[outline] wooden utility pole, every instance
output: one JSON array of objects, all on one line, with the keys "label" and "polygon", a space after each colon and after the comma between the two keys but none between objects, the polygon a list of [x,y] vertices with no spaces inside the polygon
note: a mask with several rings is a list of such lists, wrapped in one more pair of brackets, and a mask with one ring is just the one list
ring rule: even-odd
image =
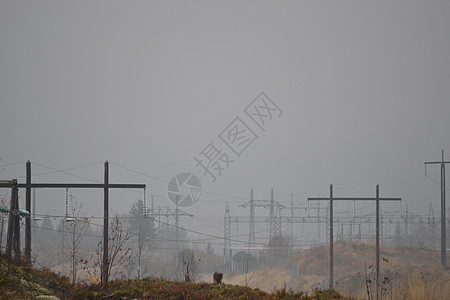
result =
[{"label": "wooden utility pole", "polygon": [[29,214],[25,219],[25,261],[29,263],[31,262],[31,213],[32,215],[31,208],[31,162],[28,160],[26,163],[26,209],[29,213]]},{"label": "wooden utility pole", "polygon": [[[17,180],[9,181],[6,182],[0,181],[0,187],[12,187],[10,216],[8,228],[7,254],[9,248],[9,255],[11,255],[11,248],[17,249],[16,253],[16,257],[20,257],[20,228],[18,198],[18,188],[27,188],[26,198],[26,206],[29,213],[31,209],[31,189],[38,188],[100,188],[104,189],[104,227],[103,248],[102,283],[104,284],[108,282],[108,270],[110,262],[108,254],[108,242],[109,238],[108,234],[109,216],[109,189],[112,188],[137,189],[146,189],[146,184],[109,184],[109,165],[107,161],[105,162],[104,173],[104,183],[31,183],[31,164],[28,160],[27,165],[27,179],[26,183],[17,183]],[[27,234],[27,232],[31,227],[31,223],[26,223],[25,242],[25,253],[29,259],[31,256],[31,234]],[[26,221],[31,222],[31,213],[27,216]],[[13,235],[15,239],[13,244]],[[16,202],[12,200],[16,198]],[[16,212],[18,216],[14,216]],[[28,191],[30,192],[28,197]]]},{"label": "wooden utility pole", "polygon": [[175,217],[175,221],[176,239],[176,244],[177,266],[179,262],[179,194],[177,194],[176,197],[176,204]]},{"label": "wooden utility pole", "polygon": [[334,257],[333,236],[333,186],[331,183],[330,188],[330,197],[328,198],[308,198],[308,201],[313,200],[329,200],[329,220],[330,218],[329,227],[329,244],[330,242],[329,249],[329,288],[332,289],[334,285],[333,286],[334,276],[334,269],[333,271],[334,263]]},{"label": "wooden utility pole", "polygon": [[329,288],[332,289],[334,285],[333,282],[333,201],[361,201],[376,201],[376,268],[377,275],[376,273],[377,294],[378,296],[379,280],[379,274],[380,270],[379,265],[379,234],[380,230],[379,217],[379,201],[401,201],[401,198],[379,198],[379,185],[376,186],[376,198],[333,198],[333,187],[334,186],[330,185],[330,198],[308,198],[308,201],[319,201],[323,200],[326,201],[330,201],[330,263]]},{"label": "wooden utility pole", "polygon": [[333,268],[334,266],[334,257],[333,236],[333,185],[330,185],[330,200],[329,204],[330,218],[330,253],[329,280],[329,288],[332,289],[334,284],[334,280],[333,276],[334,272]]},{"label": "wooden utility pole", "polygon": [[104,238],[103,245],[103,257],[102,270],[102,274],[101,278],[102,284],[106,284],[108,281],[109,260],[108,251],[109,229],[109,191],[107,186],[109,182],[109,165],[107,160],[104,165],[104,185],[105,183],[104,192],[104,227],[103,240]]},{"label": "wooden utility pole", "polygon": [[380,202],[379,193],[379,186],[377,183],[376,188],[376,239],[376,287],[377,285],[376,292],[376,299],[379,299],[379,285],[380,275],[379,277],[380,271],[380,252],[379,248],[380,232],[380,211],[379,200]]},{"label": "wooden utility pole", "polygon": [[18,193],[17,180],[15,179],[7,183],[11,186],[11,197],[9,215],[9,220],[8,225],[7,236],[6,253],[8,257],[11,257],[12,251],[14,251],[15,257],[16,259],[20,259],[21,254],[20,247],[20,227],[18,197]]},{"label": "wooden utility pole", "polygon": [[[442,159],[439,163],[439,161],[433,162],[425,162],[425,165],[430,164],[440,164],[441,166],[441,264],[445,267],[447,263],[446,254],[446,222],[447,224],[446,215],[446,196],[445,189],[446,191],[445,184],[445,164],[449,164],[450,162],[450,161],[444,161],[444,152],[442,149]],[[426,170],[425,168],[425,172],[426,174]]]}]

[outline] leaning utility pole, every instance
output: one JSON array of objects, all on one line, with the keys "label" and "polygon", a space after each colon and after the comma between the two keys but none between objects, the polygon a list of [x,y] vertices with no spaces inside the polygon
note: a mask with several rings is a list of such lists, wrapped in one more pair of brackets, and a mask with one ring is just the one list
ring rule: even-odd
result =
[{"label": "leaning utility pole", "polygon": [[9,259],[11,256],[12,250],[14,250],[16,260],[19,259],[21,255],[20,250],[20,224],[19,217],[18,192],[18,186],[17,181],[18,180],[14,179],[8,183],[11,188],[11,197],[9,215],[9,219],[7,232],[7,236],[6,253]]},{"label": "leaning utility pole", "polygon": [[[433,162],[425,162],[425,165],[430,164],[440,164],[441,166],[441,264],[445,267],[447,262],[446,255],[446,222],[447,224],[446,217],[446,208],[445,181],[445,164],[446,164],[450,163],[450,161],[444,161],[444,150],[442,150],[442,159],[439,163],[439,161]],[[426,173],[426,168],[425,170],[425,175]]]}]

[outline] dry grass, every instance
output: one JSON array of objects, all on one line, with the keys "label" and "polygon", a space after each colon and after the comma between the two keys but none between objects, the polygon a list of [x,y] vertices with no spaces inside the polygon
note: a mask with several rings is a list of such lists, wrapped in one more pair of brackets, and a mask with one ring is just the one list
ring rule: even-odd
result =
[{"label": "dry grass", "polygon": [[[392,299],[399,300],[421,300],[450,299],[450,277],[449,273],[441,268],[436,269],[424,267],[421,271],[418,270],[405,273],[400,275],[398,279],[394,280],[393,279],[392,288],[384,293],[380,299],[384,299],[388,300]],[[366,288],[365,287],[353,292],[351,296],[347,291],[341,293],[354,299],[368,299]],[[371,296],[375,299],[375,294]]]},{"label": "dry grass", "polygon": [[440,299],[450,299],[450,278],[449,271],[445,271],[441,268],[426,268],[421,271],[414,271],[406,275],[406,277],[398,281],[393,288],[393,299],[406,299],[417,300]]},{"label": "dry grass", "polygon": [[[384,292],[382,299],[415,299],[419,300],[426,299],[450,299],[450,271],[443,269],[440,265],[440,255],[438,251],[404,247],[387,247],[381,246],[381,258],[385,258],[381,261],[382,281],[386,275],[391,282],[386,285],[387,291]],[[368,275],[374,284],[375,243],[349,242],[336,242],[335,249],[334,279],[339,282],[337,289],[344,295],[353,299],[368,299],[365,283],[364,266],[372,266]],[[295,257],[300,267],[300,277],[299,288],[306,290],[311,289],[316,283],[328,278],[328,258],[329,252],[328,245],[302,252]],[[372,292],[376,291],[373,286]]]},{"label": "dry grass", "polygon": [[282,271],[274,269],[269,270],[261,270],[253,272],[250,272],[247,274],[225,275],[223,281],[228,284],[238,285],[242,286],[246,286],[252,288],[257,288],[261,290],[269,293],[281,288],[286,287],[287,283],[291,280],[291,276]]}]

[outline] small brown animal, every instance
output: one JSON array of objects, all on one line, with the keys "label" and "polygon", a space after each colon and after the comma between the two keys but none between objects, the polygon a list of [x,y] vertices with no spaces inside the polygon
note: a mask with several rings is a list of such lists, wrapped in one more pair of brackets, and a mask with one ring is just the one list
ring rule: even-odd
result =
[{"label": "small brown animal", "polygon": [[223,274],[224,273],[215,272],[213,275],[214,283],[220,284],[222,282]]}]

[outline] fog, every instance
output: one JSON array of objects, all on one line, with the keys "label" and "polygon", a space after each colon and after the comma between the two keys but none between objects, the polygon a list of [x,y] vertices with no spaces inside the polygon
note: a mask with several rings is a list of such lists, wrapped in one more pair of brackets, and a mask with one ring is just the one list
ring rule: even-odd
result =
[{"label": "fog", "polygon": [[[185,172],[195,175],[201,183],[201,195],[194,205],[179,208],[194,217],[180,217],[179,225],[188,230],[190,240],[201,240],[200,247],[206,248],[205,239],[213,244],[216,253],[223,254],[224,216],[227,202],[232,216],[249,216],[249,209],[238,206],[250,201],[250,190],[254,189],[254,200],[268,200],[274,188],[274,200],[285,206],[282,216],[290,216],[291,194],[295,206],[307,205],[307,197],[327,197],[332,183],[335,197],[375,197],[375,186],[379,183],[381,197],[402,197],[402,204],[382,204],[382,211],[405,210],[428,217],[431,203],[436,217],[440,216],[440,171],[438,165],[424,167],[424,161],[441,161],[441,150],[450,158],[450,84],[450,17],[449,2],[397,1],[357,2],[221,2],[87,1],[65,2],[39,1],[1,1],[0,6],[0,138],[0,180],[16,179],[25,183],[25,161],[32,161],[33,182],[103,182],[103,163],[110,162],[110,183],[141,183],[147,185],[146,199],[150,208],[152,197],[154,208],[176,207],[168,197],[168,184],[175,175]],[[64,215],[65,189],[36,189],[36,215]],[[213,179],[196,161],[212,142],[233,161]],[[87,215],[94,216],[100,225],[103,214],[103,190],[70,189],[75,199],[83,204]],[[133,202],[144,198],[143,190],[110,190],[111,213],[128,213]],[[325,224],[321,224],[321,238],[316,237],[318,225],[295,224],[295,247],[326,244]],[[240,146],[243,150],[237,154],[223,140],[238,117],[256,137]],[[336,213],[362,215],[374,212],[375,203],[343,202],[335,205]],[[245,111],[262,92],[272,110],[263,110],[265,124],[261,127],[256,116]],[[247,247],[249,224],[230,227],[233,247]],[[268,224],[257,224],[255,230],[261,247],[268,242]],[[296,216],[317,215],[311,205],[310,210],[296,210]],[[268,207],[255,209],[256,216],[269,216]],[[20,205],[25,206],[25,191],[20,189]],[[283,223],[281,231],[288,235],[289,225]],[[2,189],[2,197],[9,197],[9,190]],[[326,203],[322,203],[322,215],[326,214]]]}]

